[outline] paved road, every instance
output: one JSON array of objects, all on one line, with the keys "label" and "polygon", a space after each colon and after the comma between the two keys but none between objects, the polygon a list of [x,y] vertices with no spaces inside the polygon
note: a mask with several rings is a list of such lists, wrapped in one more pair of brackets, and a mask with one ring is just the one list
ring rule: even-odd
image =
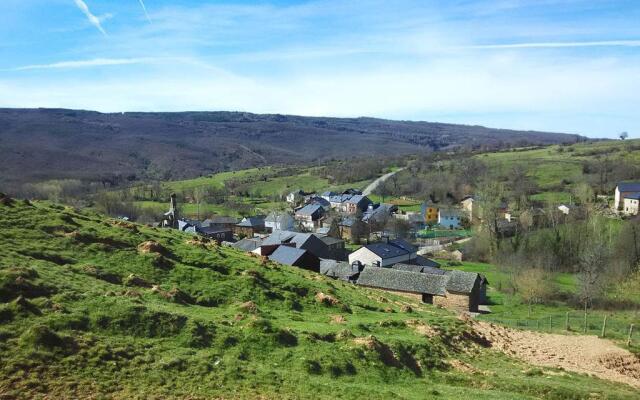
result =
[{"label": "paved road", "polygon": [[397,170],[386,174],[378,178],[371,183],[364,189],[363,194],[364,195],[369,195],[382,183],[398,172],[403,170],[406,168],[401,168]]}]

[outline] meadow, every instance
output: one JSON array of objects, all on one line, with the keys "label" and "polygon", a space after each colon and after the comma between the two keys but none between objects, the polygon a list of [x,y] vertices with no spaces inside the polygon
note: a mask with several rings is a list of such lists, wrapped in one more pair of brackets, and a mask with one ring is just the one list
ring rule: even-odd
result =
[{"label": "meadow", "polygon": [[329,279],[305,270],[273,263],[179,232],[137,225],[46,202],[29,202],[4,198],[0,205],[0,342],[0,395],[4,398],[85,398],[169,399],[173,398],[384,399],[496,399],[590,399],[596,397],[614,399],[636,399],[637,391],[626,386],[551,368],[536,368],[487,347],[471,328],[453,313],[398,296]]}]

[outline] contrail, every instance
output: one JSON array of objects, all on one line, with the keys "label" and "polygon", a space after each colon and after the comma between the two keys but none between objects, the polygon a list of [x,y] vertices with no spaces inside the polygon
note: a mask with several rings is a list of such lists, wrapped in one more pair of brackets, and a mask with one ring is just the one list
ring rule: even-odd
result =
[{"label": "contrail", "polygon": [[106,32],[103,28],[101,24],[99,19],[93,14],[92,14],[87,5],[83,0],[74,0],[79,9],[83,12],[88,19],[90,23],[94,25],[104,36],[108,36]]},{"label": "contrail", "polygon": [[465,46],[465,48],[474,49],[509,49],[532,48],[557,48],[580,47],[640,47],[640,40],[613,40],[609,41],[597,41],[575,42],[540,42],[526,43],[497,44],[479,45]]},{"label": "contrail", "polygon": [[148,13],[145,5],[143,0],[139,0],[139,2],[149,23],[152,23],[152,21]]}]

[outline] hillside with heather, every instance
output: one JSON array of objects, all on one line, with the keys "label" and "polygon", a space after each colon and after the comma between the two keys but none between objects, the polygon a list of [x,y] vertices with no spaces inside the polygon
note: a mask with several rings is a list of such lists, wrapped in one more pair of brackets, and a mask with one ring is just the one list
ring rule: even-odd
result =
[{"label": "hillside with heather", "polygon": [[133,113],[104,114],[96,112],[54,109],[1,109],[0,117],[0,187],[54,179],[80,179],[84,181],[114,184],[130,181],[155,179],[168,180],[191,178],[215,172],[260,166],[368,157],[372,154],[404,154],[461,147],[472,149],[483,148],[487,149],[534,144],[572,143],[581,140],[581,136],[542,132],[503,130],[482,127],[423,122],[395,121],[370,118],[331,118],[278,115],[261,115],[237,112]]},{"label": "hillside with heather", "polygon": [[5,398],[37,398],[45,396],[60,398],[338,398],[459,398],[471,395],[477,398],[633,398],[638,394],[630,387],[546,367],[537,368],[492,349],[492,343],[465,321],[448,312],[401,297],[334,280],[300,269],[262,260],[191,235],[114,220],[46,202],[32,203],[3,196],[0,208],[0,336],[0,397]]}]

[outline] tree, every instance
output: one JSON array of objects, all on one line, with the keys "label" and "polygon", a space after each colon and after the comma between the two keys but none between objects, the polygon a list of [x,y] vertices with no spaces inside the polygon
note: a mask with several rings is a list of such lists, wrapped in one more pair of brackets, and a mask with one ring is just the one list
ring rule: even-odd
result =
[{"label": "tree", "polygon": [[530,268],[521,272],[516,278],[515,286],[523,301],[528,304],[528,315],[531,316],[531,311],[532,305],[540,302],[549,297],[554,291],[553,281],[550,278],[550,274],[539,268]]},{"label": "tree", "polygon": [[619,136],[621,140],[624,140],[628,138],[628,132],[624,131],[625,132],[621,132]]}]

